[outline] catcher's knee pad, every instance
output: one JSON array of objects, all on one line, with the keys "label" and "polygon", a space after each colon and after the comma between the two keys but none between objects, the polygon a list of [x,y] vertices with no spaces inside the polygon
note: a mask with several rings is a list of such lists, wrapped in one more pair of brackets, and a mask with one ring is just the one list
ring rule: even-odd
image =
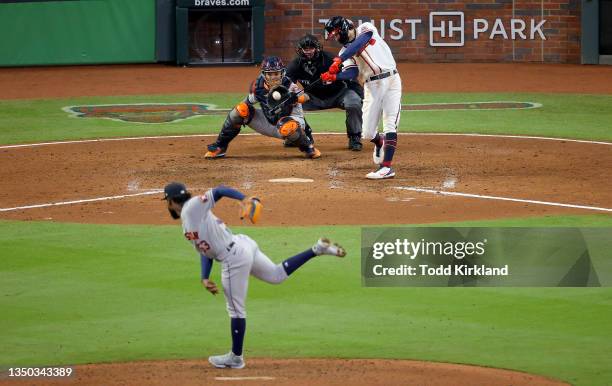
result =
[{"label": "catcher's knee pad", "polygon": [[289,117],[282,117],[277,123],[277,128],[281,136],[285,138],[292,136],[294,133],[298,132],[300,128],[300,123],[295,120]]},{"label": "catcher's knee pad", "polygon": [[245,102],[241,102],[236,105],[235,109],[238,114],[243,121],[247,124],[249,123],[252,118],[254,114],[254,107],[251,105]]}]

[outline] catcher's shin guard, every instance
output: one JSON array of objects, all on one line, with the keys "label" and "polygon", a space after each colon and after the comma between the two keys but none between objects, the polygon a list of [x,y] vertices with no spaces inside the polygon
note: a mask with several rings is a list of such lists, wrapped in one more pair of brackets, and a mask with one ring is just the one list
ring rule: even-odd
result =
[{"label": "catcher's shin guard", "polygon": [[224,122],[221,130],[216,141],[216,145],[222,148],[227,148],[229,144],[240,132],[244,121],[236,109],[232,109],[227,116]]},{"label": "catcher's shin guard", "polygon": [[314,141],[314,140],[312,132],[312,129],[308,123],[308,122],[305,121],[305,128],[304,130],[306,135],[309,139],[312,144],[316,143]]}]

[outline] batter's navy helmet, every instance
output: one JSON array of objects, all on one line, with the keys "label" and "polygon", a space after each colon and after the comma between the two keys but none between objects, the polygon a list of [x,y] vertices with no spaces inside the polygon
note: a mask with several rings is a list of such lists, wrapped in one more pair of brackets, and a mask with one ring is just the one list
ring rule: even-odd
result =
[{"label": "batter's navy helmet", "polygon": [[338,42],[344,45],[349,43],[349,38],[348,34],[350,30],[355,29],[352,21],[341,16],[334,16],[328,20],[324,27],[326,32],[328,33],[327,40],[332,39],[338,36]]}]

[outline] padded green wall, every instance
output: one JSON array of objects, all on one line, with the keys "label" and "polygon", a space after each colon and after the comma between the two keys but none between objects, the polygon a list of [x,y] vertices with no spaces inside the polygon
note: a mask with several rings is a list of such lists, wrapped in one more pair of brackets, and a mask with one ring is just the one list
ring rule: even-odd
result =
[{"label": "padded green wall", "polygon": [[113,63],[155,62],[155,0],[81,0],[79,1],[58,1],[15,3],[0,3],[0,66]]}]

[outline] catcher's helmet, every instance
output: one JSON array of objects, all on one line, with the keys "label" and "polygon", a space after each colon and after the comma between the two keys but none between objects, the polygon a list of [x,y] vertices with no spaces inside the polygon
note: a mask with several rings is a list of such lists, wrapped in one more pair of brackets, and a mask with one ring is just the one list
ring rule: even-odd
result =
[{"label": "catcher's helmet", "polygon": [[[322,49],[322,47],[318,39],[314,35],[310,34],[307,34],[299,40],[296,46],[296,52],[302,59],[307,60],[312,60],[318,58]],[[315,48],[314,53],[310,54],[306,54],[303,49]]]},{"label": "catcher's helmet", "polygon": [[271,56],[264,59],[261,66],[261,72],[268,87],[271,87],[282,84],[282,79],[285,75],[286,70],[283,62],[281,58],[276,56]]},{"label": "catcher's helmet", "polygon": [[325,25],[325,30],[328,34],[326,40],[333,39],[338,35],[338,42],[344,45],[349,43],[349,30],[355,29],[352,21],[343,17],[339,16],[335,16],[329,19]]}]

